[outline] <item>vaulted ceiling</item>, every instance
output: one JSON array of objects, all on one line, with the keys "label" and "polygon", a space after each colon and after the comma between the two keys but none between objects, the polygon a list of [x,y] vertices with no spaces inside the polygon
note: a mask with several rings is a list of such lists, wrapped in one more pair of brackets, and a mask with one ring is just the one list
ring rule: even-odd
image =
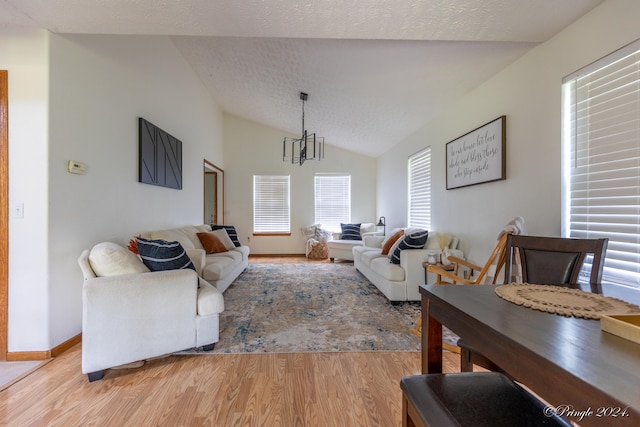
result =
[{"label": "vaulted ceiling", "polygon": [[532,48],[550,38],[605,0],[407,0],[240,0],[0,0],[0,29],[10,27],[43,28],[56,33],[91,34],[169,35],[218,104],[226,112],[294,134],[301,133],[301,91],[310,94],[305,107],[305,123],[308,130],[325,137],[326,143],[373,156],[381,154],[428,122],[443,108],[462,97]]}]

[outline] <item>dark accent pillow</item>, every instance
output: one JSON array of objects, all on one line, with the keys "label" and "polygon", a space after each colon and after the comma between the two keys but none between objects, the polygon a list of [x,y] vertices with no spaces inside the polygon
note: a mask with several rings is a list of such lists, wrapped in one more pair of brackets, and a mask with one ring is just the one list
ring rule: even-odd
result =
[{"label": "dark accent pillow", "polygon": [[345,224],[341,223],[341,235],[340,240],[362,240],[360,232],[361,224]]},{"label": "dark accent pillow", "polygon": [[418,231],[415,231],[411,234],[405,235],[401,242],[395,250],[389,262],[396,264],[400,264],[400,254],[402,250],[418,249],[422,249],[425,245],[428,237],[428,230],[422,230]]},{"label": "dark accent pillow", "polygon": [[188,256],[185,250],[180,243],[176,241],[172,242],[168,242],[164,240],[150,240],[139,237],[137,239],[137,246],[139,254],[144,264],[152,271],[159,271],[181,269],[191,269],[196,270],[194,265]]},{"label": "dark accent pillow", "polygon": [[211,224],[211,227],[212,231],[220,229],[225,229],[230,238],[236,247],[240,247],[241,245],[236,230],[234,226],[224,225],[219,225]]}]

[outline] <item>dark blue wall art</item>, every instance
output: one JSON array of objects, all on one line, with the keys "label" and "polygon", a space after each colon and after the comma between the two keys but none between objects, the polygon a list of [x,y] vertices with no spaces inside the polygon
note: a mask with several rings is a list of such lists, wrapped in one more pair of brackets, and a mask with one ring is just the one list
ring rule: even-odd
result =
[{"label": "dark blue wall art", "polygon": [[178,189],[182,189],[182,142],[176,138],[154,125],[143,118],[139,118],[139,182],[144,183]]}]

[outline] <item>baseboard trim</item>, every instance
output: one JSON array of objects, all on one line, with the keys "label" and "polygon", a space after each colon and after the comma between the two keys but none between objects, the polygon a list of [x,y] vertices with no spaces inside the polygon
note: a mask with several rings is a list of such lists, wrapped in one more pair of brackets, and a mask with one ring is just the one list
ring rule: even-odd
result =
[{"label": "baseboard trim", "polygon": [[50,350],[46,351],[38,351],[16,352],[8,352],[6,360],[9,361],[29,361],[46,360],[58,356],[80,342],[82,338],[82,334],[79,334],[64,342]]},{"label": "baseboard trim", "polygon": [[40,351],[18,352],[8,352],[6,361],[29,361],[46,360],[51,358],[51,350],[47,351]]},{"label": "baseboard trim", "polygon": [[81,333],[55,347],[51,351],[51,356],[56,357],[63,353],[82,341],[82,335]]}]

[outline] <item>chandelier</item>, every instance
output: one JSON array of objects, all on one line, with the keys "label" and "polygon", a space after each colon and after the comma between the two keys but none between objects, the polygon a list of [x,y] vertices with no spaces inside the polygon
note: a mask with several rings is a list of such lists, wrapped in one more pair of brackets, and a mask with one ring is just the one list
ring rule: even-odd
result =
[{"label": "chandelier", "polygon": [[285,137],[283,141],[283,161],[295,164],[303,165],[306,160],[314,160],[321,161],[324,157],[324,137],[316,137],[315,133],[309,134],[305,128],[304,123],[304,105],[308,98],[308,94],[301,92],[299,97],[302,101],[302,136],[298,138]]}]

